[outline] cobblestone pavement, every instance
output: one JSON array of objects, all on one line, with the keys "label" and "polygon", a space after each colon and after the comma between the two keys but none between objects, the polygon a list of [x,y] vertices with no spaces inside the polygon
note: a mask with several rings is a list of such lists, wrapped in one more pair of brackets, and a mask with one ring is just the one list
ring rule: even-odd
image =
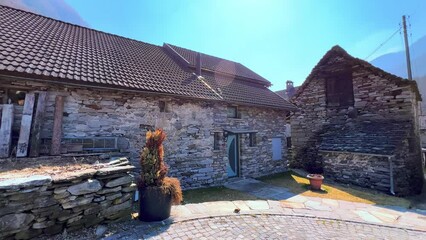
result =
[{"label": "cobblestone pavement", "polygon": [[[382,206],[338,200],[302,196],[289,193],[287,189],[274,187],[252,179],[232,181],[227,187],[274,200],[221,201],[173,206],[171,218],[163,222],[151,223],[145,223],[135,220],[119,223],[114,223],[107,226],[108,230],[103,235],[105,240],[128,239],[249,239],[405,239],[426,239],[426,211],[392,206]],[[99,239],[95,234],[95,227],[76,233],[70,233],[65,239]],[[52,239],[64,239],[60,234]],[[233,212],[238,209],[238,213]]]},{"label": "cobblestone pavement", "polygon": [[232,216],[226,216],[202,218],[180,222],[169,225],[163,225],[160,223],[145,224],[124,233],[110,237],[109,239],[194,239],[200,240],[205,239],[317,239],[406,239],[426,239],[426,232],[368,224],[358,223],[345,221],[322,219],[309,217],[277,215],[236,215]]},{"label": "cobblestone pavement", "polygon": [[[164,222],[150,223],[143,223],[135,220],[122,226],[120,230],[110,231],[106,240],[127,239],[242,239],[426,239],[426,214],[402,209],[385,208],[367,204],[355,203],[325,199],[318,199],[314,201],[325,200],[318,205],[309,202],[313,199],[297,202],[261,200],[245,201],[223,201],[181,205],[172,207],[172,217]],[[240,209],[239,213],[233,213],[236,208]],[[323,205],[328,207],[318,207]]]}]

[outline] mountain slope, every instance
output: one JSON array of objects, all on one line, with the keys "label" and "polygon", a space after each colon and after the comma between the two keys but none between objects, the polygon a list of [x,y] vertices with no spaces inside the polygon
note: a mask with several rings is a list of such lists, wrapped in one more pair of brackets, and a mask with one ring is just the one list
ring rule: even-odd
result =
[{"label": "mountain slope", "polygon": [[[398,76],[406,78],[407,76],[406,62],[405,51],[399,51],[401,52],[392,53],[383,55],[371,61],[372,64],[382,69]],[[424,36],[410,46],[411,61],[413,77],[417,78],[426,76],[426,36]]]}]

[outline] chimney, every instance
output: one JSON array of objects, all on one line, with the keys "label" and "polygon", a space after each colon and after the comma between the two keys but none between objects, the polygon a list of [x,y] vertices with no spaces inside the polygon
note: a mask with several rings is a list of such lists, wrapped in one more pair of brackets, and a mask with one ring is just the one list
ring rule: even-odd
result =
[{"label": "chimney", "polygon": [[294,95],[295,91],[294,84],[293,86],[293,81],[289,80],[287,80],[286,83],[286,92],[287,96],[289,99]]},{"label": "chimney", "polygon": [[197,76],[201,76],[201,53],[198,52],[196,56],[196,72]]}]

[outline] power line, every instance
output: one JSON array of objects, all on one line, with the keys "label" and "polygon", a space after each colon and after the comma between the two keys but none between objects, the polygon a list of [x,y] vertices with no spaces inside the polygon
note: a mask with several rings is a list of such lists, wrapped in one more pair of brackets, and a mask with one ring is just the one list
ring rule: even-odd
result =
[{"label": "power line", "polygon": [[368,58],[369,58],[374,54],[389,41],[401,30],[401,25],[391,36],[382,43],[370,54],[363,60],[366,60],[366,62]]}]

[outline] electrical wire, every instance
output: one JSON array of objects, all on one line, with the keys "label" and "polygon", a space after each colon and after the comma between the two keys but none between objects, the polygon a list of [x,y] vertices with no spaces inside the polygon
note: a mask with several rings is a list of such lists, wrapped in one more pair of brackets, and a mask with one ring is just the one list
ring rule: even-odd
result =
[{"label": "electrical wire", "polygon": [[372,53],[367,56],[364,60],[367,61],[368,57],[369,58],[374,54],[382,47],[388,42],[401,30],[401,25],[392,35],[378,46]]}]

